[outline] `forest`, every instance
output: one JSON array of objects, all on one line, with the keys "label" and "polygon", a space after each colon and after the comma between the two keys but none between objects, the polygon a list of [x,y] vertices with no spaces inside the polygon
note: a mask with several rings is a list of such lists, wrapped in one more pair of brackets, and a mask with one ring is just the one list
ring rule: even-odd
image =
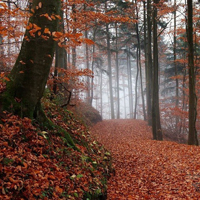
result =
[{"label": "forest", "polygon": [[[200,34],[200,2],[195,0],[33,0],[0,0],[0,167],[0,199],[104,199],[199,199],[200,168],[197,162],[200,156],[199,142],[200,120],[199,114],[200,104],[199,98]],[[190,156],[194,159],[191,163],[186,161]],[[161,170],[164,176],[157,176]],[[127,175],[122,171],[127,167]],[[123,165],[123,160],[128,161]],[[176,175],[172,169],[176,169]],[[140,171],[143,166],[144,172]]]}]

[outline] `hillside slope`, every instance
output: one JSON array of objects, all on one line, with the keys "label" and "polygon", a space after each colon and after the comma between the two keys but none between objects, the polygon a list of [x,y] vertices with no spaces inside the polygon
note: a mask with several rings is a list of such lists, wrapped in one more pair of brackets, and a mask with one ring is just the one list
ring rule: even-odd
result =
[{"label": "hillside slope", "polygon": [[1,122],[0,127],[0,199],[7,200],[33,200],[38,199],[51,200],[62,200],[102,199],[106,199],[106,183],[110,172],[111,166],[110,159],[111,161],[110,153],[105,150],[101,145],[92,138],[87,128],[70,112],[60,108],[48,100],[43,102],[44,108],[47,115],[51,121],[53,127],[49,128],[43,127],[35,121],[31,122],[31,120],[27,118],[22,119],[19,117],[6,112],[0,117]]}]

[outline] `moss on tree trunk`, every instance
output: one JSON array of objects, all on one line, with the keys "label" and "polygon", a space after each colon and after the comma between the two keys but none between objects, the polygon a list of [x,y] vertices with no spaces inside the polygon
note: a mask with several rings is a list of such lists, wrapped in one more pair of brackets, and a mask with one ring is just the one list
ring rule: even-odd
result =
[{"label": "moss on tree trunk", "polygon": [[[60,0],[33,0],[32,15],[29,20],[29,28],[26,30],[24,39],[21,48],[21,50],[14,66],[10,74],[10,80],[7,84],[6,91],[1,95],[2,109],[10,111],[23,117],[28,117],[32,119],[35,117],[37,106],[43,94],[49,73],[53,58],[54,54],[55,46],[55,42],[51,34],[52,32],[57,31],[58,24],[58,20],[56,16],[58,16],[60,11]],[[55,16],[50,19],[46,16]],[[46,31],[49,30],[49,33]]]},{"label": "moss on tree trunk", "polygon": [[27,117],[31,119],[37,119],[41,126],[50,129],[55,128],[59,132],[63,132],[68,144],[75,149],[77,149],[72,139],[68,133],[60,127],[53,124],[46,116],[42,109],[40,101],[43,95],[52,62],[54,56],[55,46],[56,44],[53,38],[52,33],[57,31],[59,22],[59,16],[61,8],[61,0],[33,0],[32,10],[31,8],[32,13],[24,37],[20,52],[15,64],[9,76],[10,80],[7,82],[6,91],[0,95],[0,100],[1,104],[0,105],[1,111],[6,110],[18,115],[23,118],[23,117]]}]

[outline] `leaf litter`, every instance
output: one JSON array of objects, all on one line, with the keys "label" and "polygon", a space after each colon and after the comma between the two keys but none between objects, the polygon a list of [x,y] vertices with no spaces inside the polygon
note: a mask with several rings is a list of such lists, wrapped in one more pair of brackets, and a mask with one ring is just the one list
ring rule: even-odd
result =
[{"label": "leaf litter", "polygon": [[200,199],[200,147],[177,143],[169,141],[156,141],[152,140],[152,135],[150,127],[149,128],[143,120],[130,120],[126,119],[124,120],[105,120],[95,125],[92,129],[92,135],[110,151],[113,159],[113,165],[116,173],[108,180],[108,200],[129,200],[134,199],[143,200],[141,199],[161,200],[190,199],[195,200]]}]

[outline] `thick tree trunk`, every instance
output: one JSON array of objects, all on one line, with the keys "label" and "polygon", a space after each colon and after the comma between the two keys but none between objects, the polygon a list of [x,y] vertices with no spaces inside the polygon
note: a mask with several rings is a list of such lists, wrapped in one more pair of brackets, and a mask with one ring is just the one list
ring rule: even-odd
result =
[{"label": "thick tree trunk", "polygon": [[194,58],[193,39],[193,2],[192,0],[188,0],[187,2],[188,6],[188,28],[187,32],[188,42],[188,57],[189,75],[189,129],[188,144],[191,145],[198,145],[198,140],[197,135],[196,124],[197,106],[197,100],[195,88],[195,77],[194,62]]},{"label": "thick tree trunk", "polygon": [[[33,6],[34,12],[30,18],[29,23],[30,30],[26,30],[25,36],[22,45],[18,58],[10,74],[10,80],[7,84],[6,91],[1,95],[2,109],[4,110],[8,110],[23,117],[27,117],[32,118],[37,117],[37,109],[43,94],[49,73],[53,58],[54,54],[55,46],[55,41],[50,33],[57,31],[58,23],[58,19],[54,20],[55,19],[50,20],[43,14],[48,14],[49,16],[53,16],[59,15],[60,9],[60,0],[33,0]],[[49,33],[46,31],[49,30]]]}]

